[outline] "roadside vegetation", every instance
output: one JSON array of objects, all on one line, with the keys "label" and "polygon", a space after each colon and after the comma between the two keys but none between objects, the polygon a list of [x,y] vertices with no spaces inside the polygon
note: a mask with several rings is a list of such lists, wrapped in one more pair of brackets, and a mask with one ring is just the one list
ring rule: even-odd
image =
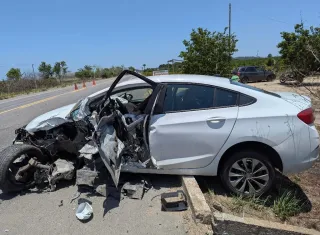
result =
[{"label": "roadside vegetation", "polygon": [[[228,35],[226,27],[222,32],[199,28],[193,29],[190,34],[190,38],[183,40],[184,50],[179,53],[180,60],[171,59],[166,63],[153,68],[149,67],[145,63],[139,68],[120,66],[113,66],[109,68],[105,68],[93,65],[86,65],[74,73],[69,71],[66,61],[59,61],[52,64],[42,61],[38,67],[38,71],[29,73],[21,71],[20,68],[11,68],[6,75],[7,78],[2,80],[0,87],[0,99],[10,97],[22,93],[27,93],[70,84],[70,80],[77,81],[82,81],[99,78],[108,78],[117,76],[124,68],[140,72],[147,76],[152,76],[153,70],[168,70],[170,74],[178,74],[182,73],[189,74],[217,75],[225,77],[230,77],[233,69],[237,67],[250,65],[263,67],[268,70],[272,70],[276,73],[278,77],[290,75],[297,83],[302,83],[305,77],[316,76],[320,75],[320,28],[313,26],[306,29],[302,23],[294,26],[292,32],[280,32],[282,39],[277,45],[280,55],[275,57],[270,54],[266,57],[233,57],[234,53],[238,51],[237,46],[238,39],[235,34]],[[320,98],[320,93],[310,90],[311,94]]]},{"label": "roadside vegetation", "polygon": [[[39,66],[37,72],[22,73],[19,68],[12,68],[6,73],[7,79],[0,80],[0,100],[10,98],[22,94],[26,94],[48,90],[48,89],[58,87],[64,87],[76,83],[86,81],[90,81],[94,79],[104,79],[114,77],[118,75],[124,68],[124,66],[113,66],[110,68],[103,68],[96,66],[85,65],[84,68],[79,69],[76,73],[71,73],[68,69],[67,63],[65,61],[56,62],[54,65],[45,62],[41,62]],[[131,66],[130,68],[134,70]]]}]

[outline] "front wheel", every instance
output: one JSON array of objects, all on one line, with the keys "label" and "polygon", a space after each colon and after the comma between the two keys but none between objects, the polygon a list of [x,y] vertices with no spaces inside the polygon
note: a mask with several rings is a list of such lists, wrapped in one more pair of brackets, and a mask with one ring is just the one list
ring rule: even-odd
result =
[{"label": "front wheel", "polygon": [[0,154],[0,188],[4,193],[11,192],[15,192],[20,191],[26,188],[31,185],[34,181],[34,177],[35,169],[31,167],[27,168],[30,159],[34,158],[41,162],[45,161],[41,150],[31,145],[21,144],[12,145],[4,149]]},{"label": "front wheel", "polygon": [[259,196],[265,193],[272,187],[275,176],[275,172],[274,168],[270,162],[267,157],[255,151],[248,150],[234,153],[228,159],[223,165],[220,172],[220,176],[223,184],[228,191],[235,194],[245,196]]}]

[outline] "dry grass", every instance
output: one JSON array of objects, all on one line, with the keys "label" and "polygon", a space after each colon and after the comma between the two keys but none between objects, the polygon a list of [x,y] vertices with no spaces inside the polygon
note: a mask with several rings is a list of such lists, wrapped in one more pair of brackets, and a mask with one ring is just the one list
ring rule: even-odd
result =
[{"label": "dry grass", "polygon": [[55,79],[42,79],[37,81],[31,80],[9,81],[0,81],[0,100],[14,97],[18,95],[33,93],[44,91],[45,91],[51,88],[61,87],[65,87],[72,84],[77,82],[79,80],[75,79],[71,79],[63,80],[61,83]]}]

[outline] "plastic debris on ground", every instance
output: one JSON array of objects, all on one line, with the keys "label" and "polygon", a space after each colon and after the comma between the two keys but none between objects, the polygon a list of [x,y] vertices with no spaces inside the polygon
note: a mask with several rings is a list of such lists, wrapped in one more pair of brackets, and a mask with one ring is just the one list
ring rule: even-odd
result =
[{"label": "plastic debris on ground", "polygon": [[121,194],[124,196],[126,196],[132,199],[137,199],[141,200],[143,197],[144,193],[150,189],[151,188],[151,184],[145,180],[144,179],[142,180],[134,180],[124,183],[121,189]]},{"label": "plastic debris on ground", "polygon": [[80,220],[85,221],[83,220],[87,220],[91,218],[93,213],[93,209],[91,205],[87,202],[83,202],[79,204],[77,209],[76,212],[76,217]]},{"label": "plastic debris on ground", "polygon": [[179,190],[175,192],[173,192],[165,193],[161,194],[161,200],[162,210],[165,211],[183,211],[188,209],[188,206],[186,197],[183,191]]}]

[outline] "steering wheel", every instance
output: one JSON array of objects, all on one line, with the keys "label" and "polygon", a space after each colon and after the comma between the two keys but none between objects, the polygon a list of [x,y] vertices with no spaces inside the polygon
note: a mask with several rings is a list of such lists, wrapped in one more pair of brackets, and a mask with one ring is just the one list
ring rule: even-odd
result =
[{"label": "steering wheel", "polygon": [[119,96],[129,101],[131,101],[133,98],[133,96],[134,95],[125,93]]},{"label": "steering wheel", "polygon": [[123,114],[128,114],[129,112],[125,105],[117,98],[116,97],[116,101],[119,106],[119,111]]}]

